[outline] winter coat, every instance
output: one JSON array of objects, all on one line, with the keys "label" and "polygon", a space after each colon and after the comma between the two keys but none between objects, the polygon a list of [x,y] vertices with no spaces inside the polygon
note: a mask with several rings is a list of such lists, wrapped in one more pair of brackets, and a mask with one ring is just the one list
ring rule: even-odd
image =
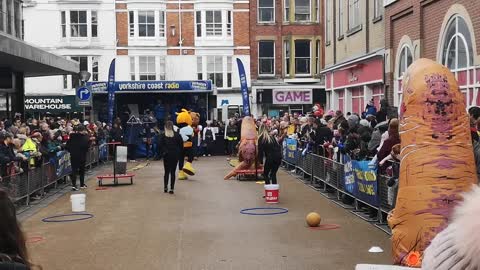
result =
[{"label": "winter coat", "polygon": [[112,142],[122,142],[123,140],[123,130],[120,128],[112,128],[110,132],[110,137]]},{"label": "winter coat", "polygon": [[331,142],[333,137],[333,131],[329,128],[325,126],[320,126],[316,129],[315,136],[315,141],[316,145],[322,145],[326,142]]},{"label": "winter coat", "polygon": [[177,160],[180,158],[183,147],[183,140],[179,133],[175,132],[173,137],[168,137],[163,134],[160,135],[158,141],[159,150],[160,156],[161,156],[165,159],[173,160]]},{"label": "winter coat", "polygon": [[[282,151],[280,145],[274,137],[271,142],[267,142],[259,138],[258,143],[258,159],[261,163],[262,162],[264,157],[268,160],[272,161],[281,162],[282,156]],[[270,136],[272,135],[267,135]]]},{"label": "winter coat", "polygon": [[72,133],[66,145],[66,150],[70,152],[71,158],[72,163],[85,163],[86,161],[86,157],[90,144],[89,136],[79,133]]}]

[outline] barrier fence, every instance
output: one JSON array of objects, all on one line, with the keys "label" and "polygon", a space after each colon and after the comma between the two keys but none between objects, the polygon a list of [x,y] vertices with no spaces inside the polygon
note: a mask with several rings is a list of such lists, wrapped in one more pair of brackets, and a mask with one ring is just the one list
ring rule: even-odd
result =
[{"label": "barrier fence", "polygon": [[385,173],[377,173],[377,168],[371,168],[368,161],[362,161],[352,160],[346,155],[339,155],[332,159],[312,153],[306,153],[297,147],[297,141],[289,139],[285,141],[283,149],[283,166],[300,176],[305,182],[319,191],[325,196],[353,213],[366,220],[373,223],[385,232],[391,233],[386,223],[386,218],[389,212],[393,209],[396,198],[398,173],[399,163],[391,163]]},{"label": "barrier fence", "polygon": [[[63,185],[68,185],[67,181],[67,177],[71,172],[70,154],[66,151],[61,151],[56,153],[56,156],[39,166],[33,167],[29,165],[21,172],[14,173],[0,178],[0,186],[8,192],[12,200],[16,203],[23,201],[26,205],[30,204],[30,197],[36,195],[43,195],[46,189],[53,188],[57,188]],[[87,153],[86,164],[87,168],[91,168],[100,162],[100,150],[102,146],[92,146]]]}]

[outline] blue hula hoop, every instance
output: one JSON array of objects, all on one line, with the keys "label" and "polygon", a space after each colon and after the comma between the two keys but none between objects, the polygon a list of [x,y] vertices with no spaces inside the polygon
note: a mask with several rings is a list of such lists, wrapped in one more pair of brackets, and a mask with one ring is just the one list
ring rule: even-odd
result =
[{"label": "blue hula hoop", "polygon": [[[42,218],[42,222],[60,223],[65,222],[71,222],[85,220],[90,219],[94,217],[94,215],[87,213],[76,213],[74,214],[70,214],[58,215],[47,217],[43,219]],[[66,219],[55,220],[58,218],[67,217],[75,217],[75,216],[80,218]]]},{"label": "blue hula hoop", "polygon": [[[243,209],[239,212],[242,214],[247,215],[261,216],[276,215],[284,214],[288,213],[289,210],[285,208],[275,207],[258,207],[256,208],[249,208]],[[251,212],[257,210],[274,210],[274,212],[260,213]]]}]

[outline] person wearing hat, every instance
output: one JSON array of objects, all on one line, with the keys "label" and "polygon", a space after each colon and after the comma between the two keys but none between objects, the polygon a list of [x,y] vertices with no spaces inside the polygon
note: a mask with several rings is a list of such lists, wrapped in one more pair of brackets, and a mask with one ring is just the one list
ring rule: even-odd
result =
[{"label": "person wearing hat", "polygon": [[79,173],[80,183],[80,188],[84,189],[87,188],[86,184],[84,183],[85,173],[86,157],[90,144],[90,139],[88,135],[84,133],[86,127],[79,125],[74,128],[74,132],[70,136],[69,140],[67,142],[65,147],[67,151],[69,151],[71,158],[72,174],[71,172],[72,190],[74,191],[78,191],[76,184],[76,177]]}]

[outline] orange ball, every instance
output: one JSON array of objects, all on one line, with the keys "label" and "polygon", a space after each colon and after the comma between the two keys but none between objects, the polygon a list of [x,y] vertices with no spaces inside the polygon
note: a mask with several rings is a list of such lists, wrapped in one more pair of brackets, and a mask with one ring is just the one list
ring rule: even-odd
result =
[{"label": "orange ball", "polygon": [[308,226],[313,227],[318,227],[320,225],[321,219],[320,215],[319,214],[315,212],[310,212],[306,217],[306,221],[308,225]]}]

